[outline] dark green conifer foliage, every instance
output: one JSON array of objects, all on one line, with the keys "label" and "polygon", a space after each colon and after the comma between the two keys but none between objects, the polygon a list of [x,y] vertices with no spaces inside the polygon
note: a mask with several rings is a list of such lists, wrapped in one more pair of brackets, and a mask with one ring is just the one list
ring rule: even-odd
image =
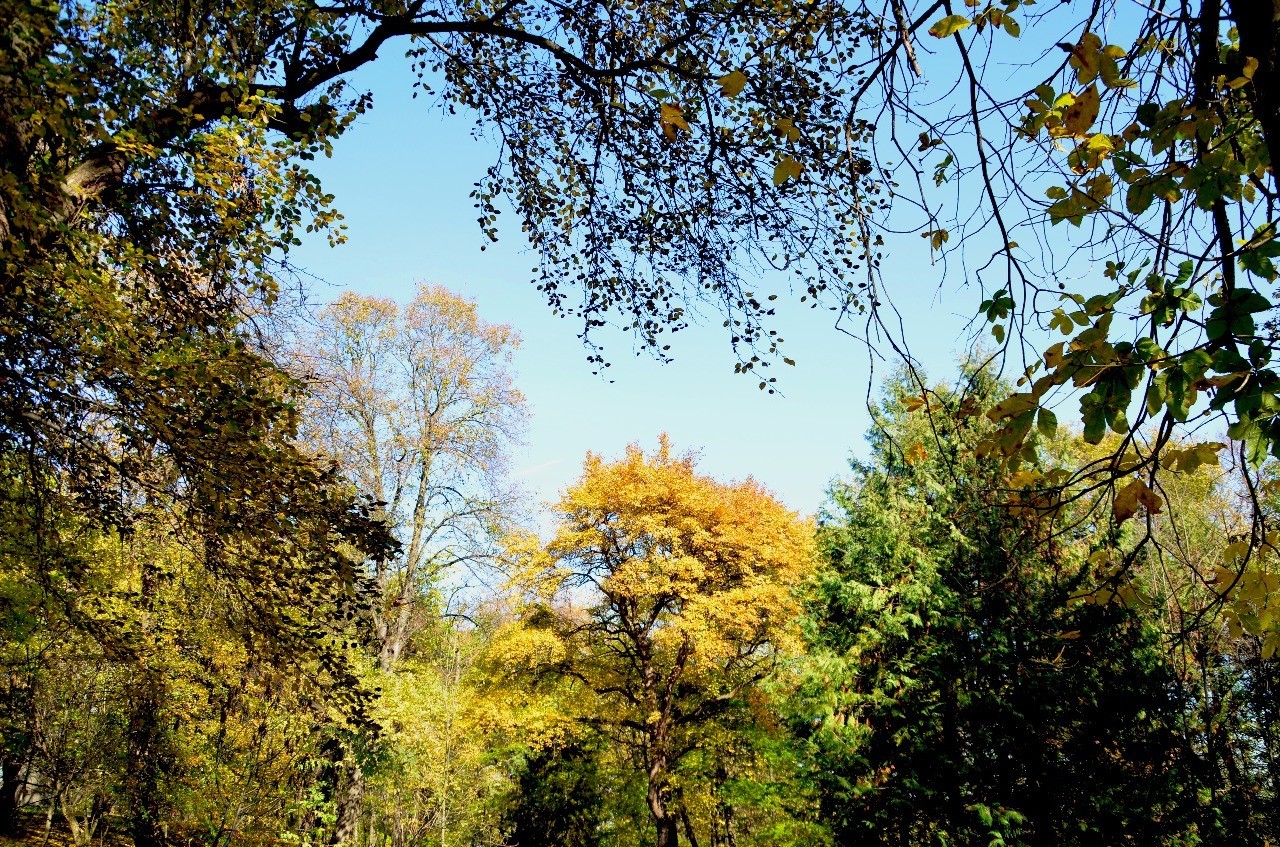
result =
[{"label": "dark green conifer foliage", "polygon": [[[1083,535],[1045,542],[1034,514],[1018,514],[994,501],[1005,481],[969,448],[983,425],[977,415],[934,415],[944,430],[905,410],[906,385],[890,384],[872,442],[872,460],[855,466],[852,480],[834,485],[820,536],[827,567],[814,588],[806,624],[811,651],[800,690],[798,723],[808,736],[821,786],[823,811],[839,844],[963,845],[974,844],[1076,845],[1174,843],[1187,829],[1177,730],[1180,712],[1170,667],[1156,630],[1123,606],[1065,605],[1078,566],[1063,552]],[[944,390],[939,395],[958,412],[962,398]],[[981,374],[974,381],[980,392],[994,390]]]},{"label": "dark green conifer foliage", "polygon": [[518,789],[512,806],[507,813],[510,835],[506,843],[516,847],[596,847],[600,845],[601,801],[600,793],[603,776],[599,770],[596,753],[581,743],[570,744],[538,751],[527,759],[517,778]]}]

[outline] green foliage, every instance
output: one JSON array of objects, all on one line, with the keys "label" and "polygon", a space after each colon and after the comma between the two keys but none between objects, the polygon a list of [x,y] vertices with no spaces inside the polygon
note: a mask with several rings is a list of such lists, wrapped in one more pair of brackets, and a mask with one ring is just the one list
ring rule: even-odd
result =
[{"label": "green foliage", "polygon": [[[810,649],[795,706],[796,727],[809,739],[824,809],[839,843],[1014,844],[1178,843],[1192,830],[1177,731],[1184,706],[1173,694],[1174,675],[1154,627],[1119,605],[1064,607],[1067,595],[1080,578],[1080,562],[1072,560],[1070,536],[1043,543],[1036,517],[992,502],[986,491],[1002,486],[998,462],[973,458],[972,445],[986,429],[975,419],[958,419],[935,437],[903,408],[903,386],[891,385],[873,440],[873,459],[836,487],[819,538],[828,565],[812,586],[806,629]],[[945,407],[958,399],[949,389],[930,392]],[[979,399],[999,389],[978,374]]]},{"label": "green foliage", "polygon": [[577,743],[532,752],[519,767],[513,801],[505,816],[509,844],[518,847],[596,847],[601,845],[603,777],[598,760],[599,753]]}]

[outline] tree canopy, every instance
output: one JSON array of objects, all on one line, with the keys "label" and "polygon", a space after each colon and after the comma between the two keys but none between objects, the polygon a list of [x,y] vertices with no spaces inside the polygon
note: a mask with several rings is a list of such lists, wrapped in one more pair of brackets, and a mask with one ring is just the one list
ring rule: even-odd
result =
[{"label": "tree canopy", "polygon": [[[1099,838],[1173,844],[1275,841],[1280,763],[1277,477],[1280,455],[1275,154],[1280,151],[1280,14],[1275,3],[866,0],[354,0],[146,1],[0,0],[0,631],[0,829],[25,827],[32,806],[81,846],[122,831],[139,847],[277,843],[409,847],[536,842],[559,815],[565,843],[671,847],[896,842],[1062,844]],[[558,504],[549,541],[524,533],[504,457],[524,411],[508,365],[516,336],[446,290],[424,286],[408,305],[346,293],[290,338],[307,295],[290,255],[305,236],[343,241],[342,216],[310,168],[375,101],[350,78],[391,49],[407,55],[419,91],[497,143],[472,195],[482,233],[494,240],[507,209],[537,258],[532,276],[554,312],[574,318],[593,365],[606,365],[600,330],[612,322],[660,358],[701,307],[717,310],[741,371],[776,391],[776,299],[792,293],[907,364],[877,420],[870,459],[838,486],[818,531],[754,482],[718,483],[670,448],[593,457]],[[885,272],[904,239],[926,246],[940,285],[971,285],[975,361],[952,387],[926,381],[894,304],[919,290]],[[458,566],[481,561],[518,572],[517,587],[449,605],[440,596]]]},{"label": "tree canopy", "polygon": [[[681,816],[689,826],[676,770],[689,755],[714,741],[709,728],[747,705],[793,641],[794,587],[812,567],[813,554],[806,527],[756,483],[722,484],[694,472],[693,458],[676,456],[665,438],[651,457],[632,447],[616,462],[589,455],[580,482],[568,490],[557,508],[559,523],[555,537],[522,564],[522,571],[552,612],[537,607],[511,636],[511,661],[541,675],[552,671],[571,680],[568,719],[598,728],[609,740],[630,750],[646,781],[646,800],[659,847],[676,847]],[[553,611],[575,591],[584,595],[575,608]]]}]

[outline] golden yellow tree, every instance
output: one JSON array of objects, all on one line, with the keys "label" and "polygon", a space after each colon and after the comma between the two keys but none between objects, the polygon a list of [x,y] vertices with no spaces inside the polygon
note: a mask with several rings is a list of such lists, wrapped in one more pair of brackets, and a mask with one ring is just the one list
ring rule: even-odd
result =
[{"label": "golden yellow tree", "polygon": [[753,480],[724,484],[696,472],[694,456],[675,456],[665,436],[651,456],[633,446],[616,462],[588,454],[582,477],[555,506],[559,524],[551,542],[526,554],[524,574],[536,588],[537,606],[509,636],[508,644],[530,644],[532,661],[511,663],[570,682],[579,694],[569,699],[578,722],[595,728],[632,751],[647,775],[647,802],[661,847],[676,847],[681,808],[671,780],[677,763],[695,748],[710,725],[740,707],[789,649],[797,607],[792,588],[808,573],[813,561],[812,528]]}]

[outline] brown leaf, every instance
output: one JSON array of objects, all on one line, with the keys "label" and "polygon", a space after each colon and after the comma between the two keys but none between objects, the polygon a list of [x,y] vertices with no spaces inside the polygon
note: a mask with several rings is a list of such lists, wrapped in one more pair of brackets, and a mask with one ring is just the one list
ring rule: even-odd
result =
[{"label": "brown leaf", "polygon": [[1137,514],[1140,507],[1145,508],[1151,514],[1159,514],[1163,509],[1163,498],[1153,490],[1142,479],[1135,479],[1116,494],[1113,504],[1113,514],[1118,522],[1122,522]]},{"label": "brown leaf", "polygon": [[1099,116],[1100,108],[1100,96],[1096,85],[1091,85],[1077,96],[1074,101],[1065,109],[1063,115],[1063,124],[1068,134],[1078,138],[1086,137]]}]

